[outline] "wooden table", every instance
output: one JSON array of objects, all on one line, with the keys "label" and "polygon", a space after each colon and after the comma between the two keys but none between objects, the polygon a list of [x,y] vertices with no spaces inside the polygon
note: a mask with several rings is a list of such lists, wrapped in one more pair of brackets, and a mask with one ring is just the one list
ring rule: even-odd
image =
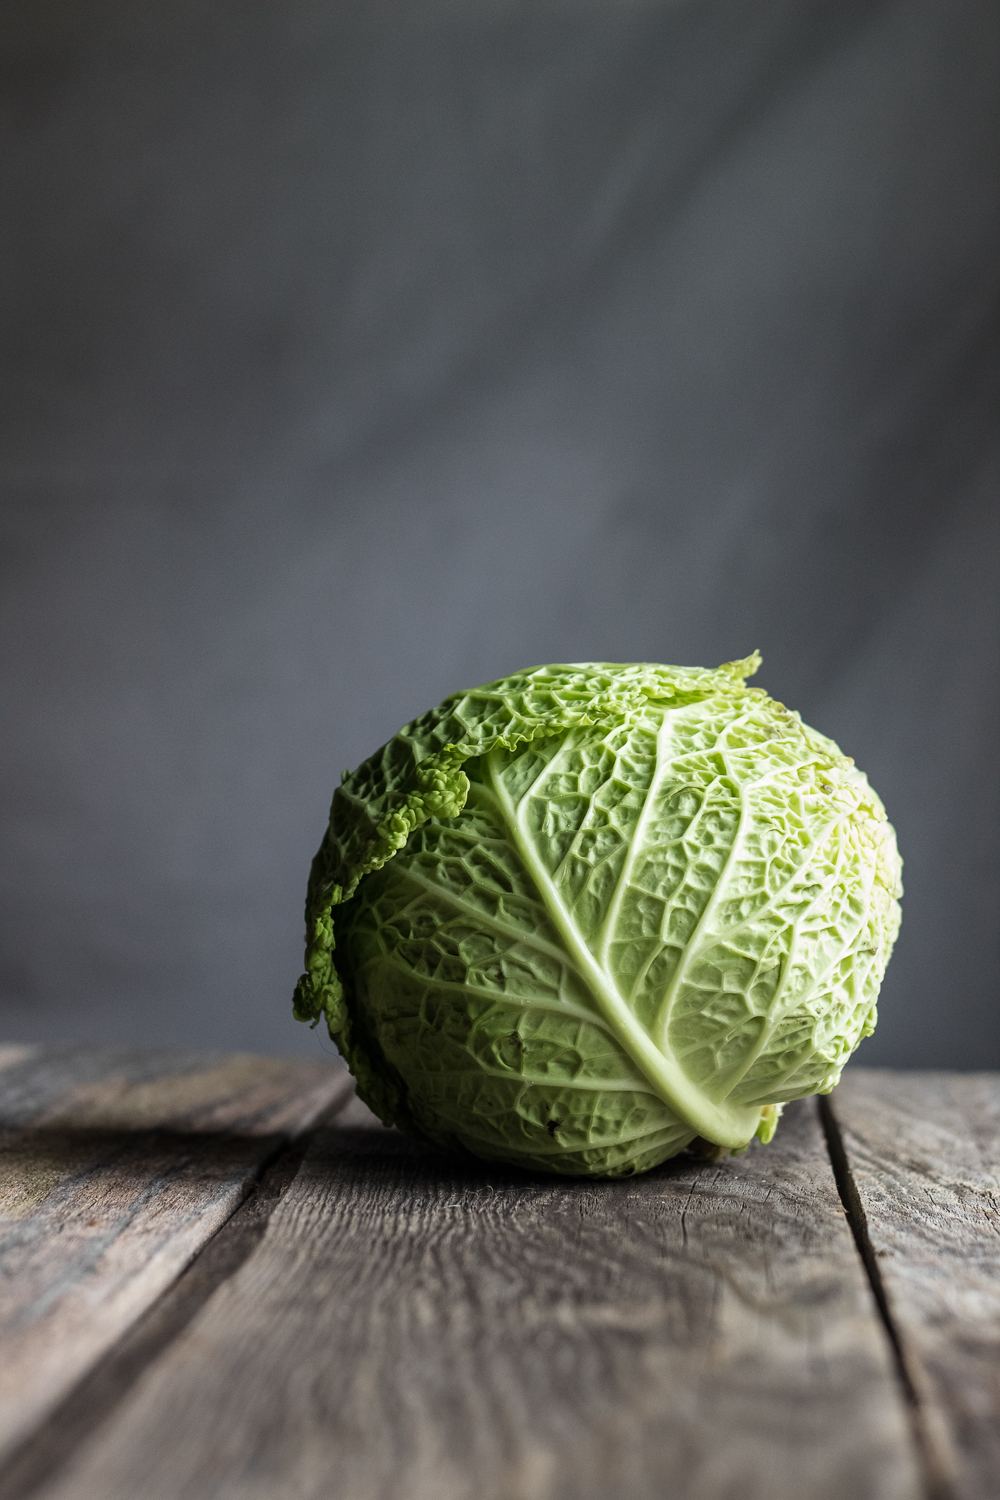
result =
[{"label": "wooden table", "polygon": [[451,1157],[383,1129],[353,1097],[347,1076],[331,1063],[118,1050],[53,1052],[8,1047],[0,1052],[4,1165],[0,1190],[0,1496],[74,1500],[662,1500],[902,1500],[1000,1496],[1000,1076],[851,1071],[828,1105],[809,1100],[789,1108],[773,1144],[710,1164],[684,1157],[642,1178],[615,1182],[558,1180]]}]

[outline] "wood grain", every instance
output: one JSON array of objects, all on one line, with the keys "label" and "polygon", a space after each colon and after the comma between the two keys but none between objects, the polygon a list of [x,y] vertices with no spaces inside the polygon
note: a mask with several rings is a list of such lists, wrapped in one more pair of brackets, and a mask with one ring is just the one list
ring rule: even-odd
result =
[{"label": "wood grain", "polygon": [[160,1294],[239,1205],[264,1164],[292,1137],[350,1092],[347,1076],[335,1066],[236,1055],[224,1058],[116,1050],[76,1051],[58,1055],[35,1053],[10,1058],[0,1080],[0,1458],[8,1456],[95,1362]]},{"label": "wood grain", "polygon": [[832,1100],[889,1309],[917,1393],[933,1422],[933,1433],[955,1493],[970,1500],[990,1500],[1000,1494],[1000,1075],[894,1073],[850,1069]]},{"label": "wood grain", "polygon": [[685,1160],[630,1182],[581,1183],[501,1170],[437,1153],[366,1122],[360,1105],[315,1136],[256,1248],[39,1495],[40,1500],[276,1500],[397,1500],[758,1500],[917,1500],[922,1487],[891,1354],[839,1202],[813,1103],[790,1108],[775,1143],[711,1165]]}]

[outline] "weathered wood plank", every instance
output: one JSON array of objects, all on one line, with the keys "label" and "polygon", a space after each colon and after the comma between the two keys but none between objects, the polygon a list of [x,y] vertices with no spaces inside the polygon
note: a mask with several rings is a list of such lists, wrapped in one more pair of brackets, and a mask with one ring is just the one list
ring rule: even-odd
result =
[{"label": "weathered wood plank", "polygon": [[1000,1076],[886,1072],[852,1068],[831,1099],[889,1307],[918,1396],[933,1421],[932,1437],[939,1447],[956,1493],[971,1500],[991,1500],[1000,1494]]},{"label": "weathered wood plank", "polygon": [[710,1166],[685,1159],[638,1180],[584,1184],[498,1169],[441,1154],[357,1120],[359,1107],[316,1135],[255,1250],[48,1485],[37,1500],[275,1500],[397,1500],[731,1500],[914,1500],[923,1492],[889,1348],[843,1214],[812,1102],[791,1108],[773,1145]]},{"label": "weathered wood plank", "polygon": [[6,1457],[167,1286],[241,1202],[257,1173],[285,1142],[350,1093],[347,1075],[335,1066],[243,1056],[225,1058],[113,1050],[55,1054],[33,1053],[13,1059],[0,1077],[0,1458]]}]

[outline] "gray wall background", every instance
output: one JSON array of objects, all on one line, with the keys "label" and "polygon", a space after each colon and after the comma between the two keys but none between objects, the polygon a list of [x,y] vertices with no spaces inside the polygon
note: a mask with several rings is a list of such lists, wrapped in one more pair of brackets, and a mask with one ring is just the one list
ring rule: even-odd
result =
[{"label": "gray wall background", "polygon": [[338,774],[447,692],[544,660],[612,659],[711,664],[762,648],[761,683],[854,754],[888,804],[906,861],[903,932],[864,1063],[969,1067],[1000,1065],[997,977],[997,114],[998,10],[992,0],[801,0],[581,3],[181,0],[169,6],[35,0],[0,12],[2,394],[2,1029],[7,1039],[104,1039],[297,1052],[330,1046],[290,1020],[305,878]]}]

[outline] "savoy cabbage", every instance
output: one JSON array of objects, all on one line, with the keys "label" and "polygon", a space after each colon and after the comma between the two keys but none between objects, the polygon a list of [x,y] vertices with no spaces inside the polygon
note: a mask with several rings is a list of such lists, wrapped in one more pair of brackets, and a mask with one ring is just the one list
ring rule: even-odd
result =
[{"label": "savoy cabbage", "polygon": [[615,1176],[645,1170],[686,1148],[742,1150],[754,1136],[769,1140],[783,1102],[832,1088],[852,1050],[875,1027],[877,993],[899,927],[900,861],[883,806],[851,759],[763,691],[744,684],[760,663],[757,655],[710,670],[647,664],[582,663],[539,667],[452,697],[412,723],[344,780],[334,795],[329,828],[313,865],[307,899],[307,962],[294,999],[298,1019],[325,1022],[356,1077],[359,1094],[382,1119],[434,1142],[545,1171]]}]

